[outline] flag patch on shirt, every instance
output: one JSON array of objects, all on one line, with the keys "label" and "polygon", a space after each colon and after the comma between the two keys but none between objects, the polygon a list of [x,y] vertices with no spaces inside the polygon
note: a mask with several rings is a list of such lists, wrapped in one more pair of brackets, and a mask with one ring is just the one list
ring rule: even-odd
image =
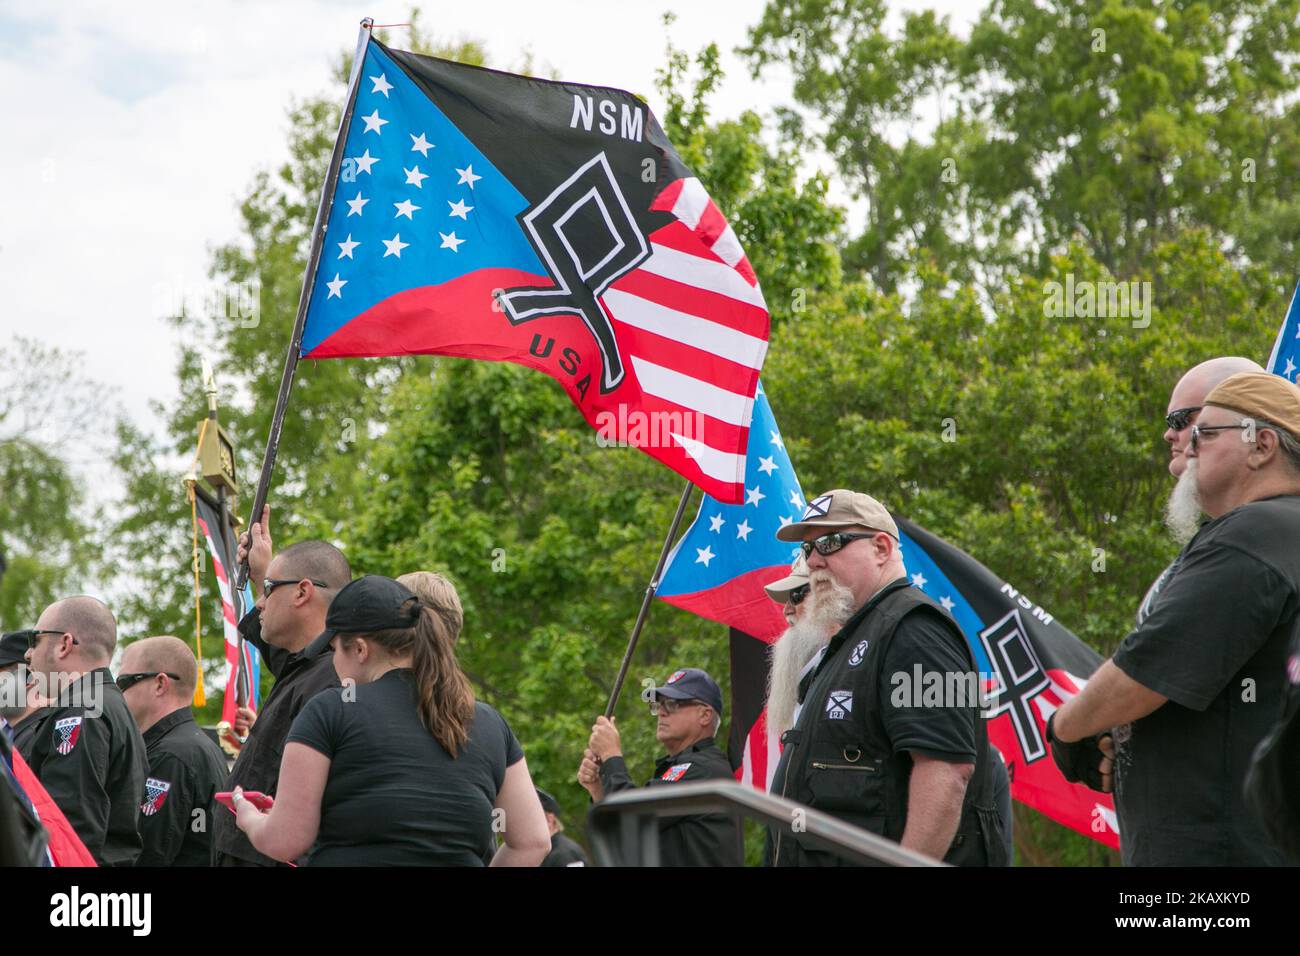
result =
[{"label": "flag patch on shirt", "polygon": [[672,766],[662,775],[661,779],[665,781],[672,782],[680,780],[692,764],[688,763],[680,764]]},{"label": "flag patch on shirt", "polygon": [[163,805],[172,785],[170,782],[150,777],[146,779],[145,791],[145,799],[140,808],[142,813],[146,815],[152,815],[158,812]]},{"label": "flag patch on shirt", "polygon": [[849,690],[837,690],[830,693],[826,702],[826,717],[833,720],[843,720],[852,711],[853,692]]},{"label": "flag patch on shirt", "polygon": [[55,724],[54,733],[54,743],[56,751],[63,755],[70,754],[77,744],[83,717],[78,716],[58,720]]}]

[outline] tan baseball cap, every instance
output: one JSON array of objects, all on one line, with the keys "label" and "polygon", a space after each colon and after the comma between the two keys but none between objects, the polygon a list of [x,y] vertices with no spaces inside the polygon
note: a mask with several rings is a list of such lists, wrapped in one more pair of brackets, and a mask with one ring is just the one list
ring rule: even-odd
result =
[{"label": "tan baseball cap", "polygon": [[800,520],[777,530],[777,539],[784,541],[800,541],[808,529],[819,528],[829,529],[854,526],[888,533],[898,540],[899,534],[896,524],[883,505],[869,495],[844,489],[833,489],[810,500]]},{"label": "tan baseball cap", "polygon": [[1204,403],[1239,412],[1246,416],[1266,419],[1282,427],[1294,437],[1300,438],[1300,388],[1280,376],[1264,372],[1245,372],[1233,375],[1224,380],[1206,396]]},{"label": "tan baseball cap", "polygon": [[809,570],[804,556],[801,552],[791,566],[790,574],[783,578],[764,586],[765,591],[771,600],[779,604],[784,605],[794,590],[809,583]]}]

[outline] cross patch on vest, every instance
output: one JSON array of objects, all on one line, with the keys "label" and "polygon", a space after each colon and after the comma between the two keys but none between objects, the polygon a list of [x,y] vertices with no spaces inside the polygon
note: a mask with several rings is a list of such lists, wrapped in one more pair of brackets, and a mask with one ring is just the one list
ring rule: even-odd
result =
[{"label": "cross patch on vest", "polygon": [[661,779],[665,781],[672,782],[680,780],[685,774],[692,764],[688,763],[680,764],[672,766],[662,774]]},{"label": "cross patch on vest", "polygon": [[82,717],[78,716],[61,719],[56,721],[54,729],[54,742],[56,751],[64,756],[71,753],[77,743],[82,722]]},{"label": "cross patch on vest", "polygon": [[152,815],[158,812],[164,803],[172,785],[170,782],[150,777],[146,781],[146,788],[145,799],[140,808],[142,813],[146,815]]},{"label": "cross patch on vest", "polygon": [[861,640],[855,647],[848,660],[848,666],[853,667],[858,666],[863,660],[869,644],[868,640]]},{"label": "cross patch on vest", "polygon": [[852,711],[853,692],[849,690],[835,690],[830,693],[826,702],[826,715],[828,719],[837,720],[843,720]]}]

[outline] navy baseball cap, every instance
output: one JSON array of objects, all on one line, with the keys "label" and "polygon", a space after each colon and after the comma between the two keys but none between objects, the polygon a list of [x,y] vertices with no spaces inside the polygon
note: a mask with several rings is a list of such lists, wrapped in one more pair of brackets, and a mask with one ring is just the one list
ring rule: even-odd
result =
[{"label": "navy baseball cap", "polygon": [[25,662],[29,643],[29,631],[24,631],[6,632],[0,639],[0,667]]},{"label": "navy baseball cap", "polygon": [[678,700],[698,700],[709,705],[720,717],[722,713],[722,696],[719,686],[705,671],[693,667],[675,671],[667,680],[663,686],[647,688],[641,697],[649,703],[659,697]]},{"label": "navy baseball cap", "polygon": [[535,787],[536,791],[543,810],[559,816],[560,810],[558,802],[554,796],[538,787]]},{"label": "navy baseball cap", "polygon": [[338,633],[372,633],[378,631],[415,627],[422,607],[419,597],[397,581],[380,575],[367,575],[350,582],[339,591],[331,603],[327,613],[325,630],[309,645],[306,656],[313,657],[325,651],[331,639]]}]

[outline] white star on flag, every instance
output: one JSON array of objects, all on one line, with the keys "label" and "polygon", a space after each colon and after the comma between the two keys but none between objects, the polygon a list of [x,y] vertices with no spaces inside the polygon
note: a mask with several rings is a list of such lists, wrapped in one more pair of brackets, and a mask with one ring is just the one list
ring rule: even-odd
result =
[{"label": "white star on flag", "polygon": [[371,167],[376,163],[380,161],[378,157],[371,157],[367,147],[362,156],[354,158],[353,162],[357,165],[357,169],[358,173],[364,172],[371,175]]},{"label": "white star on flag", "polygon": [[919,572],[912,575],[912,580],[914,585],[919,588],[924,588],[928,580]]},{"label": "white star on flag", "polygon": [[463,200],[459,200],[453,204],[449,199],[447,201],[450,207],[449,216],[456,217],[467,220],[467,213],[476,207],[466,205]]},{"label": "white star on flag", "polygon": [[803,508],[803,502],[799,494],[798,490],[792,490],[790,498],[792,504],[797,508]]},{"label": "white star on flag", "polygon": [[388,92],[395,87],[386,80],[386,74],[382,73],[377,77],[368,77],[374,85],[370,93],[381,93],[388,99]]},{"label": "white star on flag", "polygon": [[347,284],[348,280],[342,280],[337,272],[334,279],[326,284],[329,289],[329,293],[326,299],[336,297],[341,298],[341,290],[343,286]]},{"label": "white star on flag", "polygon": [[418,165],[409,170],[403,168],[406,178],[406,184],[416,186],[416,188],[422,188],[422,179],[428,178],[428,174],[421,173]]},{"label": "white star on flag", "polygon": [[338,243],[340,250],[338,258],[346,258],[353,259],[353,250],[361,244],[360,242],[351,240],[350,232],[346,240]]},{"label": "white star on flag", "polygon": [[456,185],[467,184],[473,190],[474,183],[483,177],[477,175],[472,172],[472,164],[469,164],[465,169],[456,168],[456,172],[461,175]]},{"label": "white star on flag", "polygon": [[759,457],[759,470],[765,474],[770,474],[778,468],[774,461],[774,456]]},{"label": "white star on flag", "polygon": [[386,248],[383,258],[392,255],[400,259],[401,250],[408,247],[410,243],[405,243],[400,240],[400,233],[397,233],[392,240],[382,240]]},{"label": "white star on flag", "polygon": [[784,446],[783,441],[779,433],[772,430],[770,443],[775,445],[779,448],[784,450]]},{"label": "white star on flag", "polygon": [[782,527],[793,523],[793,517],[781,517],[779,526]]},{"label": "white star on flag", "polygon": [[1286,362],[1286,366],[1283,373],[1283,377],[1287,378],[1291,378],[1296,370],[1296,366],[1289,357]]},{"label": "white star on flag", "polygon": [[941,598],[940,602],[944,609],[950,612],[955,607],[955,603],[948,595]]},{"label": "white star on flag", "polygon": [[349,208],[348,216],[357,215],[362,215],[363,208],[370,200],[362,197],[359,191],[355,199],[347,200]]},{"label": "white star on flag", "polygon": [[703,549],[697,549],[697,555],[696,563],[703,563],[707,568],[709,563],[716,555],[712,554],[710,546]]},{"label": "white star on flag", "polygon": [[387,124],[390,121],[382,119],[376,109],[373,113],[368,116],[361,117],[366,127],[364,132],[375,132],[382,135],[382,126]]},{"label": "white star on flag", "polygon": [[415,205],[408,199],[398,203],[394,203],[396,211],[395,218],[403,216],[413,221],[413,212],[423,208]]},{"label": "white star on flag", "polygon": [[722,518],[720,514],[715,514],[710,520],[711,524],[710,531],[719,533],[726,520]]},{"label": "white star on flag", "polygon": [[450,234],[445,234],[438,232],[443,241],[439,248],[449,248],[454,252],[458,252],[458,246],[466,241],[457,237],[454,231]]},{"label": "white star on flag", "polygon": [[762,499],[768,497],[761,492],[760,487],[756,485],[753,489],[745,489],[747,498],[745,505],[752,504],[759,506]]},{"label": "white star on flag", "polygon": [[413,134],[408,134],[413,142],[411,151],[418,151],[427,158],[429,148],[436,148],[435,145],[428,142],[422,132],[418,137]]},{"label": "white star on flag", "polygon": [[747,541],[748,535],[753,529],[749,525],[746,518],[737,527],[737,538]]}]

